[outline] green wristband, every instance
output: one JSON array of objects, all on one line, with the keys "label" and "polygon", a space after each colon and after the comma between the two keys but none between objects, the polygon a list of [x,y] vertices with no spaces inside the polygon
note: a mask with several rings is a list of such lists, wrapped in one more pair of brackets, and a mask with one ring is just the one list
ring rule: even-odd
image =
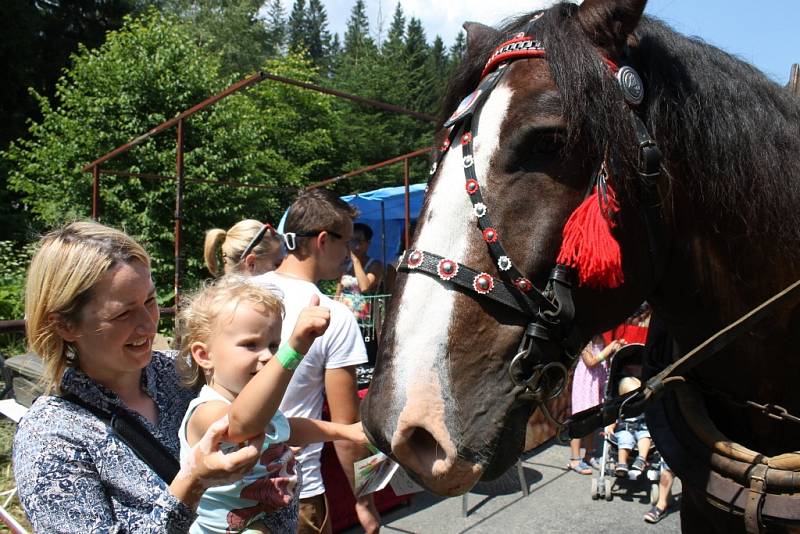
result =
[{"label": "green wristband", "polygon": [[304,355],[291,348],[288,344],[284,344],[279,349],[276,354],[277,359],[285,369],[292,371],[296,369],[303,359]]}]

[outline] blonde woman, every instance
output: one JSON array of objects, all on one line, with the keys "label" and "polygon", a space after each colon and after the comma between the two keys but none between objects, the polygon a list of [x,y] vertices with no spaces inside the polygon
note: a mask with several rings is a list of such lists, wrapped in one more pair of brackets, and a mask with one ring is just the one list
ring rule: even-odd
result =
[{"label": "blonde woman", "polygon": [[252,276],[275,270],[281,263],[283,257],[282,240],[272,226],[256,220],[249,219],[240,221],[227,230],[216,228],[206,232],[204,247],[204,259],[209,272],[216,277],[226,274],[237,273]]},{"label": "blonde woman", "polygon": [[29,347],[42,357],[46,370],[46,394],[40,397],[22,419],[14,438],[13,453],[14,472],[21,504],[36,532],[188,532],[201,496],[208,487],[237,481],[256,464],[262,440],[256,439],[230,455],[219,452],[219,445],[227,436],[227,419],[216,421],[186,457],[173,481],[164,481],[121,440],[98,413],[113,413],[137,422],[176,459],[179,451],[178,428],[194,392],[181,386],[172,357],[151,349],[159,316],[148,256],[140,245],[124,233],[93,222],[75,222],[44,236],[31,262],[26,283],[26,316]]}]

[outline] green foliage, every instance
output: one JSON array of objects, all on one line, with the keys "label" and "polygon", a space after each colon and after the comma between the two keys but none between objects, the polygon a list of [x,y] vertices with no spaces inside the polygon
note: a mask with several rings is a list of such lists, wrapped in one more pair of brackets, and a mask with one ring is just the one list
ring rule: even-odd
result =
[{"label": "green foliage", "polygon": [[[412,17],[407,24],[400,3],[396,6],[386,39],[379,50],[369,36],[369,25],[362,0],[356,0],[351,12],[345,36],[345,45],[337,64],[332,81],[337,89],[364,97],[401,106],[407,109],[436,114],[439,106],[441,84],[435,81],[447,76],[448,72],[434,72],[434,62],[428,59],[431,53],[419,20]],[[376,110],[367,106],[359,106],[339,100],[335,105],[342,118],[342,129],[337,134],[348,141],[343,145],[346,157],[342,169],[353,169],[432,145],[434,124],[405,116]],[[347,193],[403,183],[403,165],[394,165],[383,170],[360,176],[336,185],[337,191]],[[424,158],[418,158],[411,163],[411,182],[427,181],[428,161]]]},{"label": "green foliage", "polygon": [[308,48],[308,43],[306,42],[308,27],[308,18],[305,0],[294,0],[293,6],[288,21],[288,42],[289,50],[296,53],[302,52]]},{"label": "green foliage", "polygon": [[375,43],[369,34],[369,22],[366,11],[364,0],[356,0],[349,17],[344,37],[344,53],[349,57],[350,61],[357,63],[365,61],[369,61],[377,50]]},{"label": "green foliage", "polygon": [[258,69],[268,58],[277,56],[277,49],[267,21],[263,21],[259,12],[263,2],[259,0],[162,0],[164,11],[177,15],[185,22],[194,42],[202,45],[205,51],[220,55],[221,61],[220,72],[225,75],[250,72]]},{"label": "green foliage", "polygon": [[24,317],[24,288],[26,272],[33,250],[33,245],[21,246],[17,243],[12,241],[0,241],[0,320],[18,320]]},{"label": "green foliage", "polygon": [[[86,10],[93,0],[79,0],[68,16],[68,2],[59,2],[59,16],[75,24],[84,17],[94,29],[99,16],[110,27],[118,27],[124,10],[139,11],[145,3],[161,7],[163,14],[153,10],[126,20],[124,28],[106,34],[94,32],[57,83],[54,98],[37,83],[29,96],[37,105],[27,134],[0,154],[0,180],[9,180],[3,193],[11,209],[0,210],[0,223],[3,238],[21,241],[41,229],[91,215],[91,174],[81,170],[84,165],[214,94],[256,68],[434,115],[438,114],[445,81],[464,53],[465,39],[462,31],[449,50],[437,36],[429,46],[419,19],[406,18],[398,1],[385,42],[378,44],[372,39],[364,0],[354,0],[344,39],[329,33],[325,9],[319,0],[296,0],[288,21],[280,0],[115,0],[108,2],[109,14]],[[202,239],[208,227],[228,227],[244,217],[276,221],[299,187],[432,144],[434,124],[266,80],[219,102],[185,121],[185,191],[182,230],[184,288],[206,275],[201,261]],[[161,176],[162,180],[101,175],[101,221],[129,231],[150,250],[162,304],[169,305],[174,272],[175,128],[152,138],[106,164],[103,169]],[[335,184],[341,194],[402,183],[403,165],[394,166]],[[411,182],[427,181],[427,158],[418,158],[411,163]],[[24,2],[13,0],[22,28],[31,33],[42,25],[25,17]],[[30,70],[18,72],[26,80],[32,80]],[[230,183],[254,185],[248,189],[232,187]]]},{"label": "green foliage", "polygon": [[[51,98],[56,83],[68,61],[69,56],[82,43],[89,47],[99,46],[105,38],[106,31],[121,27],[123,15],[140,9],[143,0],[54,0],[41,1],[20,0],[3,0],[2,40],[0,38],[0,70],[4,77],[0,90],[0,149],[5,149],[11,141],[25,134],[27,120],[39,118],[37,100],[28,91],[32,87],[40,94]],[[0,239],[23,241],[34,231],[30,215],[24,208],[20,196],[7,187],[8,164],[0,160],[0,205],[6,209],[0,209]]]},{"label": "green foliage", "polygon": [[[29,138],[14,143],[4,155],[14,166],[8,180],[47,227],[90,215],[91,175],[81,171],[81,166],[226,87],[235,77],[226,78],[221,72],[220,53],[205,49],[192,38],[192,30],[175,18],[152,12],[145,17],[129,20],[122,30],[110,33],[105,44],[94,52],[84,49],[73,58],[74,66],[59,82],[57,107],[40,98],[42,121],[31,126]],[[187,181],[183,205],[183,255],[188,287],[203,277],[202,241],[206,228],[227,227],[247,216],[275,222],[295,191],[309,180],[327,175],[335,150],[332,133],[337,127],[330,97],[267,81],[227,98],[185,120],[185,165]],[[172,180],[149,180],[102,175],[101,221],[121,228],[140,239],[153,257],[153,273],[162,291],[173,284],[175,186]],[[175,174],[175,137],[166,133],[154,137],[108,164],[116,170],[171,176]],[[316,73],[306,61],[292,56],[264,65],[269,71],[310,82]],[[247,183],[260,188],[233,188],[198,181]]]},{"label": "green foliage", "polygon": [[288,28],[285,11],[280,0],[268,0],[266,7],[267,45],[270,55],[275,56],[283,52],[286,45]]}]

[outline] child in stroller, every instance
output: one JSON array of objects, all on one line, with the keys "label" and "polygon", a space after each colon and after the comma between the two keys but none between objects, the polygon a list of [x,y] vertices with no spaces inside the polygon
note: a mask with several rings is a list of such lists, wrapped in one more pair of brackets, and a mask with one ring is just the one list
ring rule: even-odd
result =
[{"label": "child in stroller", "polygon": [[[628,420],[623,418],[605,429],[602,455],[598,477],[592,480],[592,499],[603,498],[608,501],[613,500],[613,489],[631,491],[642,485],[650,484],[650,501],[652,505],[658,500],[660,467],[660,456],[653,446],[644,422],[644,415]],[[618,351],[611,361],[606,388],[606,399],[628,394],[639,387],[644,353],[644,343],[629,343]],[[629,463],[634,451],[638,454],[630,468]]]},{"label": "child in stroller", "polygon": [[[607,435],[613,431],[616,440],[618,461],[615,470],[615,474],[620,477],[638,478],[646,469],[648,465],[648,454],[653,443],[646,425],[644,413],[635,417],[624,418],[609,426],[606,430]],[[621,379],[618,387],[619,395],[625,395],[639,388],[641,383],[637,377],[627,376]],[[635,447],[638,454],[629,468],[629,458]]]}]

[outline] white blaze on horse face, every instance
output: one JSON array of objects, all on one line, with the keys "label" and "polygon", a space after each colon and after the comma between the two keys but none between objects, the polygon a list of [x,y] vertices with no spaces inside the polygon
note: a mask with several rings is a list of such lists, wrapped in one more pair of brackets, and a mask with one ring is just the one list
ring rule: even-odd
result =
[{"label": "white blaze on horse face", "polygon": [[[394,383],[394,417],[407,410],[415,411],[410,404],[428,403],[428,409],[441,413],[450,411],[441,409],[449,403],[451,387],[448,369],[457,362],[449,365],[443,362],[448,355],[448,342],[456,292],[426,274],[409,273],[401,299],[396,320],[393,353]],[[415,243],[415,248],[437,254],[468,266],[475,263],[466,255],[470,244],[482,239],[465,186],[465,178],[460,140],[456,139],[441,163],[438,178],[428,194],[428,210]],[[500,129],[511,99],[512,91],[505,83],[500,83],[490,94],[481,111],[478,133],[473,142],[474,163],[479,185],[485,188],[489,162],[497,149]],[[446,430],[426,428],[438,441]],[[420,391],[430,392],[424,400],[417,397]],[[420,427],[424,421],[418,421]]]}]

